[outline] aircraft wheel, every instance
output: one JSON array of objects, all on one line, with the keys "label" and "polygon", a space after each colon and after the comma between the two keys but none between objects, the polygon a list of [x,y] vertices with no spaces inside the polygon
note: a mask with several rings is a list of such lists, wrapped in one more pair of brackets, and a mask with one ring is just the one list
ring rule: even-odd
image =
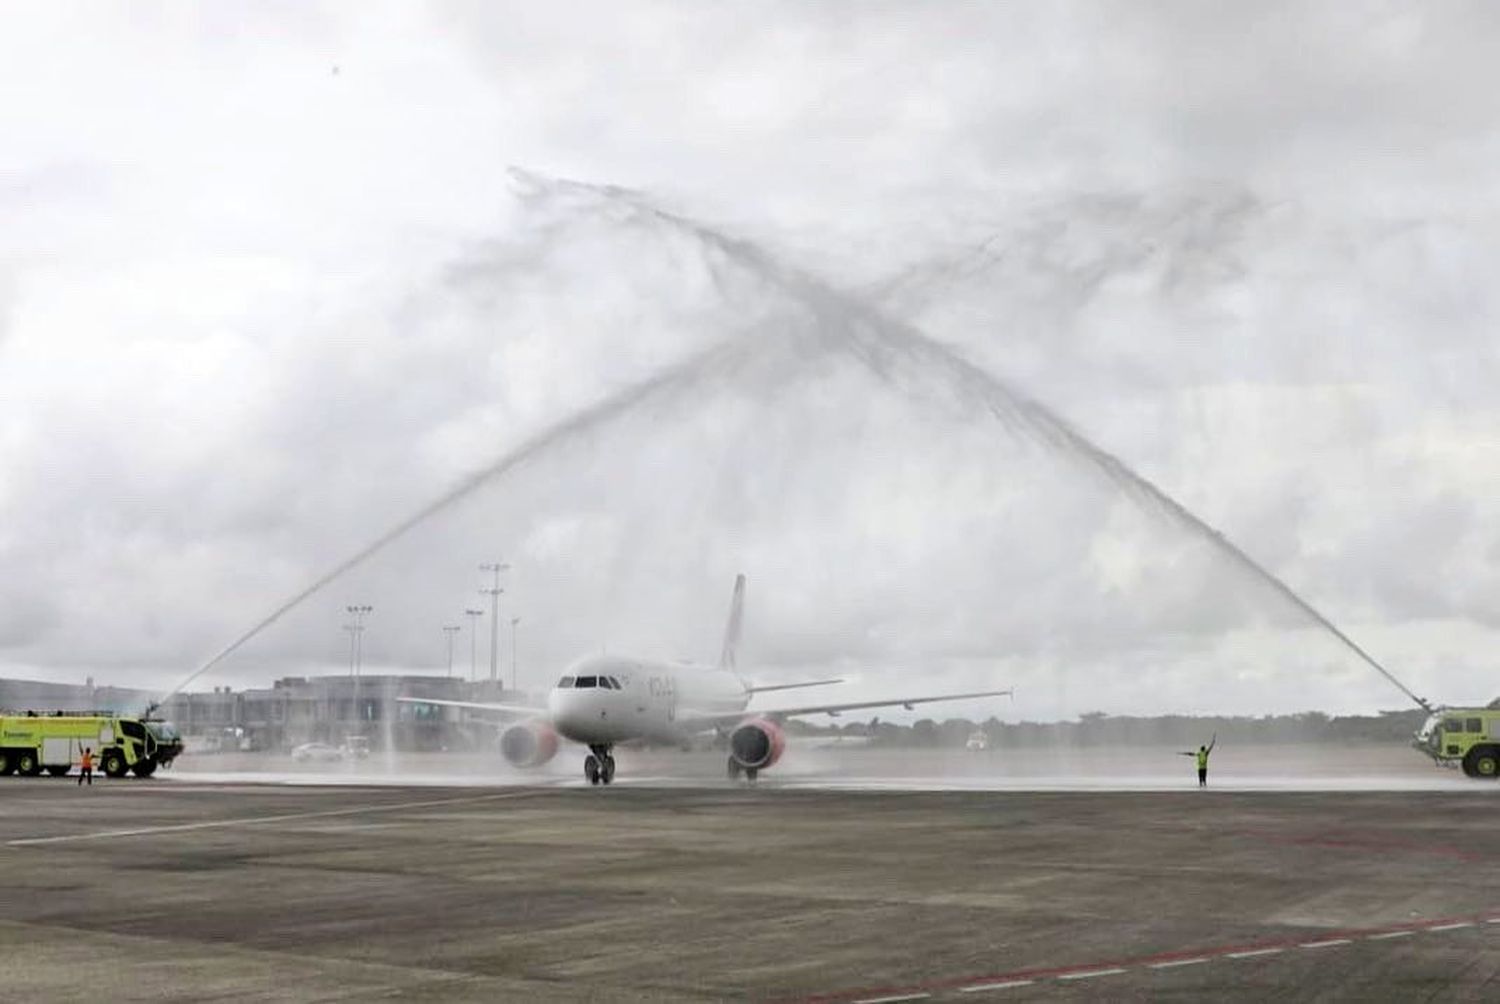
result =
[{"label": "aircraft wheel", "polygon": [[584,772],[586,777],[591,785],[596,785],[600,783],[601,777],[600,765],[598,760],[592,753],[586,756],[584,763]]},{"label": "aircraft wheel", "polygon": [[727,776],[732,781],[738,780],[741,772],[741,768],[738,762],[733,757],[729,757],[727,763]]},{"label": "aircraft wheel", "polygon": [[614,757],[607,755],[602,758],[599,774],[601,783],[608,785],[614,778],[616,766]]},{"label": "aircraft wheel", "polygon": [[751,785],[755,784],[758,776],[758,768],[745,768],[745,775],[747,780]]}]

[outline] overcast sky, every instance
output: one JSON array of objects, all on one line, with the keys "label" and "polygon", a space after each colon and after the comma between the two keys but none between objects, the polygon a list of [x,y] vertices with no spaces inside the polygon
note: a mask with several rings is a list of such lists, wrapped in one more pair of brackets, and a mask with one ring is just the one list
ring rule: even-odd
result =
[{"label": "overcast sky", "polygon": [[1107,713],[1353,711],[1402,706],[1402,696],[1206,542],[1029,428],[999,421],[937,365],[870,365],[848,338],[855,329],[926,334],[1049,409],[1202,517],[1320,608],[1423,695],[1456,703],[1500,694],[1500,422],[1493,263],[1500,248],[1500,11],[1481,3],[683,4],[3,4],[0,38],[0,674],[169,686],[323,572],[467,475],[634,383],[671,373],[651,397],[546,448],[313,596],[201,681],[245,685],[346,666],[345,603],[370,603],[367,670],[446,671],[443,626],[481,603],[479,561],[511,562],[502,617],[518,616],[521,682],[549,682],[572,657],[600,649],[711,659],[735,571],[751,576],[743,665],[758,676],[850,675],[860,696],[1014,683],[1016,702],[953,709],[1016,719]]}]

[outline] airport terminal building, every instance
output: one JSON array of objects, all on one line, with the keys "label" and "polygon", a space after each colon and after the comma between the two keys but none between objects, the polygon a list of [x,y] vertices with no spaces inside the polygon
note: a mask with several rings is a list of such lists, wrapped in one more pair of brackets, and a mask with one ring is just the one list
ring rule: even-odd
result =
[{"label": "airport terminal building", "polygon": [[[342,675],[279,678],[271,687],[236,690],[226,687],[174,695],[156,714],[175,723],[192,751],[284,751],[302,743],[317,741],[339,746],[348,736],[363,735],[373,749],[391,748],[410,751],[477,750],[492,747],[496,734],[495,719],[461,709],[407,704],[396,698],[431,698],[444,700],[517,703],[523,697],[492,682],[471,682],[454,677],[418,675],[364,675],[359,678]],[[84,686],[0,678],[0,708],[13,711],[104,710],[138,715],[158,696],[148,691],[94,685],[91,678]]]}]

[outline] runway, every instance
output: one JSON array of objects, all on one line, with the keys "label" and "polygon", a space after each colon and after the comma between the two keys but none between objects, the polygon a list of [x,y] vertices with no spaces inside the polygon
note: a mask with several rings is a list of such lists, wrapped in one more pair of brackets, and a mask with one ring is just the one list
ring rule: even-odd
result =
[{"label": "runway", "polygon": [[[1018,749],[970,753],[960,750],[886,749],[824,741],[793,741],[781,762],[761,776],[760,785],[783,790],[980,791],[1043,792],[1180,791],[1195,784],[1193,764],[1171,747]],[[379,754],[356,762],[298,763],[285,755],[256,754],[183,757],[163,778],[175,781],[310,785],[440,786],[586,786],[580,766],[585,750],[567,744],[553,761],[541,768],[515,769],[495,754],[404,754],[388,758]],[[1213,756],[1211,776],[1214,789],[1247,792],[1447,791],[1475,793],[1475,783],[1456,770],[1440,768],[1402,744],[1283,744],[1221,748]],[[664,787],[721,787],[725,779],[723,754],[711,751],[641,750],[623,747],[615,752],[620,765],[616,785]]]},{"label": "runway", "polygon": [[0,979],[14,996],[48,1000],[125,999],[727,1000],[1340,999],[1493,999],[1500,970],[1500,839],[1489,822],[1493,801],[1488,786],[1436,792],[888,792],[634,784],[614,787],[245,785],[194,780],[102,783],[81,791],[69,780],[7,778],[0,830]]}]

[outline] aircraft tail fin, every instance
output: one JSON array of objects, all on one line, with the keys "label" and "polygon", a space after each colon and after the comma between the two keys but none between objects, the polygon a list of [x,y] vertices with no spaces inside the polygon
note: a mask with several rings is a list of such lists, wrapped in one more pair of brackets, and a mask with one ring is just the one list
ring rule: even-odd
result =
[{"label": "aircraft tail fin", "polygon": [[740,639],[743,615],[744,596],[746,581],[746,576],[742,573],[736,577],[719,663],[720,668],[734,669],[736,665],[736,654]]}]

